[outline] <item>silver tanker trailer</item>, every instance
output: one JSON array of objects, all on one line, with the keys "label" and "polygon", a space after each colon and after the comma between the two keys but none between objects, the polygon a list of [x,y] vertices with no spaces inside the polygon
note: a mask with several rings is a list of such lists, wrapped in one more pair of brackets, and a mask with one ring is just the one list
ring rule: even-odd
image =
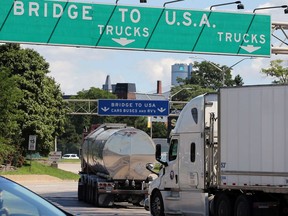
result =
[{"label": "silver tanker trailer", "polygon": [[155,162],[155,145],[151,138],[143,131],[131,127],[127,127],[123,124],[103,124],[90,133],[86,136],[82,145],[81,167],[80,176],[78,187],[78,199],[91,203],[97,206],[109,206],[116,202],[129,202],[135,205],[140,205],[147,195],[148,191],[148,184],[151,179],[150,173],[146,168],[146,164]]}]

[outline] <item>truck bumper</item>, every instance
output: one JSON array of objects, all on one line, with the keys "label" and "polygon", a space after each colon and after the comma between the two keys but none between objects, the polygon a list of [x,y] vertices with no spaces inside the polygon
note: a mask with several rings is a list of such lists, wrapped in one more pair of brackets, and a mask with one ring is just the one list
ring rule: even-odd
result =
[{"label": "truck bumper", "polygon": [[148,191],[146,190],[120,190],[114,189],[110,191],[111,190],[102,189],[98,189],[98,193],[101,194],[128,194],[143,195],[148,195]]}]

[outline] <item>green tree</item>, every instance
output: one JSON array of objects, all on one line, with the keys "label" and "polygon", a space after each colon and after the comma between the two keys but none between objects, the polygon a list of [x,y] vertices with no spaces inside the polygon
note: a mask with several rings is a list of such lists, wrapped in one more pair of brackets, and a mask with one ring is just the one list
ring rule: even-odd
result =
[{"label": "green tree", "polygon": [[77,95],[72,97],[72,98],[79,99],[116,99],[117,97],[113,94],[109,92],[100,89],[98,88],[92,87],[88,90],[84,90],[77,92]]},{"label": "green tree", "polygon": [[[17,147],[17,143],[14,143],[15,141],[20,140],[20,136],[21,132],[19,127],[17,123],[17,117],[19,117],[17,107],[17,105],[20,100],[22,96],[21,92],[17,85],[15,77],[10,77],[10,71],[6,68],[1,68],[0,71],[0,163],[3,163],[5,159],[7,159],[9,155],[15,154],[15,147]],[[19,139],[15,139],[16,137]],[[13,140],[14,137],[14,141]]]},{"label": "green tree", "polygon": [[[219,64],[211,63],[207,62],[209,61],[204,61],[200,62],[194,62],[194,66],[195,70],[194,69],[191,75],[191,79],[185,81],[186,84],[189,84],[198,85],[204,88],[215,89],[219,89],[222,85],[223,87],[223,81],[225,86],[229,86],[242,85],[244,84],[242,78],[238,74],[235,78],[237,77],[237,80],[233,79],[231,73],[231,68],[230,68],[225,65],[221,66]],[[214,64],[215,66],[211,65]],[[216,68],[218,67],[219,69]]]},{"label": "green tree", "polygon": [[239,74],[237,75],[236,75],[234,79],[236,87],[237,86],[243,86],[244,84],[244,82],[241,76]]},{"label": "green tree", "polygon": [[[60,134],[63,130],[65,115],[64,105],[59,85],[56,84],[55,80],[48,76],[49,70],[49,65],[39,53],[31,49],[22,49],[19,44],[6,44],[0,46],[0,67],[7,68],[10,72],[10,76],[15,78],[18,87],[21,91],[23,96],[19,102],[16,108],[18,111],[17,123],[21,131],[21,142],[19,147],[23,150],[24,154],[27,150],[29,135],[37,135],[37,151],[44,155],[47,155],[54,145],[54,140],[56,136]],[[13,142],[18,142],[16,137]]]},{"label": "green tree", "polygon": [[283,64],[284,61],[279,59],[277,60],[272,60],[270,63],[270,67],[266,69],[263,69],[262,67],[261,72],[263,73],[274,78],[276,79],[272,82],[278,84],[287,84],[288,82],[288,66],[284,67]]},{"label": "green tree", "polygon": [[[90,116],[85,116],[81,115],[83,116],[70,116],[70,119],[72,123],[76,126],[76,131],[78,134],[82,134],[84,126],[89,128],[92,125],[98,124],[102,124],[103,122],[107,122],[106,117],[100,116],[94,116],[88,115]],[[73,96],[72,99],[116,99],[115,95],[109,92],[99,89],[100,88],[91,87],[91,88],[87,90],[83,90],[78,92],[77,95]],[[84,107],[88,104],[86,103],[85,103],[80,106],[83,106],[87,111],[89,107]]]},{"label": "green tree", "polygon": [[75,127],[71,121],[71,117],[67,116],[67,119],[64,126],[65,128],[65,132],[61,134],[59,138],[58,137],[57,148],[60,151],[62,151],[62,155],[68,153],[73,153],[78,154],[80,148],[80,144],[82,141],[82,133],[80,134],[77,133]]},{"label": "green tree", "polygon": [[193,98],[197,96],[202,94],[211,92],[215,92],[215,90],[211,88],[205,88],[198,85],[186,84],[188,85],[182,85],[174,87],[171,89],[170,98],[171,101],[189,101]]},{"label": "green tree", "polygon": [[[167,125],[161,122],[153,122],[152,125],[152,138],[166,138],[167,136]],[[143,130],[148,134],[150,135],[150,129],[146,127],[145,129],[141,129]]]}]

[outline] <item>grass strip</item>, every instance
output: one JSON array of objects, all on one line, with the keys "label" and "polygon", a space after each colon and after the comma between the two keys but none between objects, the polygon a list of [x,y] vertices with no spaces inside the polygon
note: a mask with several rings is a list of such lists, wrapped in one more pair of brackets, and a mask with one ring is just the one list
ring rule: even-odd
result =
[{"label": "grass strip", "polygon": [[77,180],[79,179],[79,175],[71,172],[66,171],[53,167],[46,163],[38,161],[32,161],[30,167],[30,161],[28,161],[20,168],[15,169],[17,170],[5,171],[1,171],[0,174],[3,175],[36,175],[34,174],[41,175],[48,175],[56,177],[63,180]]}]

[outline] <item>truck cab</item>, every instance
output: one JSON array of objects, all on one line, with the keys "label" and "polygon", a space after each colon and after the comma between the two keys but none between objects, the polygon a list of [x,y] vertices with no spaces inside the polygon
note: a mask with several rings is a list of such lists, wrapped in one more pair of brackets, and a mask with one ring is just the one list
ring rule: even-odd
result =
[{"label": "truck cab", "polygon": [[[287,136],[288,126],[287,122],[288,92],[288,85],[258,85],[256,86],[234,87],[224,87],[219,89],[217,94],[205,94],[192,99],[182,110],[176,123],[175,129],[171,133],[171,138],[168,161],[163,163],[163,168],[156,179],[149,186],[150,211],[153,216],[174,215],[213,216],[258,216],[288,216],[288,179]],[[159,160],[159,147],[156,146],[156,159]]]},{"label": "truck cab", "polygon": [[[163,167],[159,174],[158,178],[151,183],[149,189],[150,211],[153,216],[161,216],[166,214],[181,215],[186,214],[205,215],[209,208],[206,204],[209,194],[205,192],[208,182],[210,182],[212,177],[216,182],[217,180],[214,174],[217,162],[212,160],[217,152],[217,123],[217,94],[205,94],[192,99],[184,108],[180,114],[175,127],[171,132],[170,137],[170,143],[167,162],[163,163]],[[159,147],[156,147],[156,159],[159,159]],[[212,158],[207,162],[202,159],[205,158]]]}]

